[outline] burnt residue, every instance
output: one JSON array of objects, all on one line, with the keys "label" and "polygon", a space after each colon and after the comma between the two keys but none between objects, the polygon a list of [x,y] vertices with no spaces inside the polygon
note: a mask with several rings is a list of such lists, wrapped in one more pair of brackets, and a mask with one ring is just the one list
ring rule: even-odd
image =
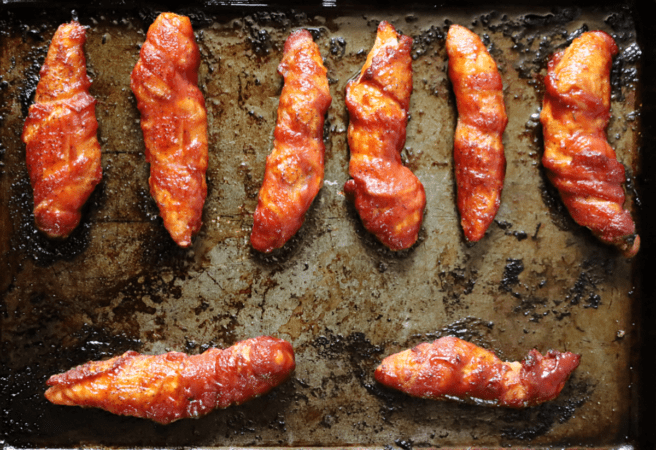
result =
[{"label": "burnt residue", "polygon": [[586,308],[592,308],[597,309],[602,302],[598,285],[602,283],[604,279],[612,274],[615,262],[611,259],[605,259],[599,258],[597,259],[585,260],[581,265],[581,269],[575,283],[570,289],[564,300],[571,305],[577,305],[581,304]]},{"label": "burnt residue", "polygon": [[522,241],[528,238],[527,232],[522,230],[512,230],[513,224],[509,222],[504,220],[502,221],[495,219],[495,222],[500,229],[504,230],[504,235],[509,236],[514,236],[518,241]]},{"label": "burnt residue", "polygon": [[585,25],[570,34],[567,29],[567,25],[580,16],[581,12],[580,8],[574,7],[563,8],[555,7],[548,14],[526,14],[514,20],[502,19],[491,22],[492,16],[482,16],[481,21],[489,29],[494,32],[499,32],[511,39],[514,44],[512,50],[516,51],[520,56],[514,67],[521,78],[531,79],[546,67],[546,62],[552,53],[588,29]]},{"label": "burnt residue", "polygon": [[580,228],[571,217],[557,190],[548,179],[545,170],[540,171],[541,176],[540,189],[541,197],[544,204],[547,207],[551,221],[558,229],[565,232],[569,232]]},{"label": "burnt residue", "polygon": [[471,294],[475,286],[477,279],[477,275],[476,271],[472,271],[462,267],[457,267],[449,271],[443,270],[438,273],[436,279],[432,282],[438,287],[439,291],[444,294],[442,300],[447,314],[455,314],[457,311],[461,313],[468,308],[468,304],[462,299]]},{"label": "burnt residue", "polygon": [[98,185],[82,209],[82,220],[73,232],[65,239],[51,239],[37,229],[34,220],[32,191],[25,168],[24,176],[20,177],[11,187],[11,196],[9,200],[10,210],[14,219],[14,223],[18,223],[18,232],[13,235],[11,241],[11,247],[14,252],[20,253],[31,259],[38,265],[44,267],[61,260],[70,261],[85,251],[89,244],[91,223],[89,219],[90,211],[100,206],[102,197],[103,184]]},{"label": "burnt residue", "polygon": [[411,53],[412,59],[415,60],[425,55],[429,55],[431,51],[435,54],[445,54],[446,52],[444,45],[448,29],[447,25],[440,27],[434,25],[420,34],[413,37],[413,45]]},{"label": "burnt residue", "polygon": [[540,291],[549,284],[548,278],[534,274],[527,278],[531,279],[520,289],[514,289],[513,295],[518,303],[512,309],[514,313],[524,315],[530,322],[538,323],[547,316],[553,316],[558,322],[571,316],[576,308],[597,309],[604,304],[603,293],[599,288],[606,278],[611,277],[616,263],[612,258],[595,257],[584,260],[577,269],[571,271],[575,276],[572,284],[563,286],[560,295],[546,296]]},{"label": "burnt residue", "polygon": [[21,106],[21,110],[23,117],[27,117],[29,110],[29,106],[33,103],[39,79],[40,71],[47,54],[48,49],[48,45],[41,45],[43,46],[34,47],[28,54],[26,59],[32,63],[25,69],[23,76],[23,84],[19,92],[19,98]]},{"label": "burnt residue", "polygon": [[523,260],[519,259],[507,258],[506,264],[500,284],[500,289],[507,292],[511,292],[513,287],[519,283],[519,275],[524,271],[524,267]]},{"label": "burnt residue", "polygon": [[251,45],[254,53],[260,57],[266,56],[274,50],[282,50],[276,47],[269,32],[268,27],[280,28],[286,30],[291,27],[307,24],[308,18],[306,14],[302,12],[297,12],[293,10],[289,12],[277,11],[259,11],[244,17],[243,22],[248,36],[247,40]]},{"label": "burnt residue", "polygon": [[326,334],[320,336],[313,341],[311,345],[316,349],[320,357],[328,359],[345,359],[352,367],[352,371],[360,381],[365,388],[370,389],[372,384],[372,373],[378,360],[385,350],[384,347],[375,345],[368,339],[364,333],[357,332],[344,336],[333,333],[328,330]]},{"label": "burnt residue", "polygon": [[[501,432],[503,438],[512,441],[529,441],[545,434],[555,425],[564,423],[571,419],[578,409],[585,404],[594,391],[594,387],[588,380],[583,379],[579,380],[570,380],[561,393],[558,400],[535,407],[519,410],[508,410],[501,419],[509,425],[502,427]],[[516,426],[519,421],[522,426]]]},{"label": "burnt residue", "polygon": [[330,54],[336,57],[336,58],[340,58],[344,56],[346,48],[346,41],[343,37],[339,36],[338,37],[334,37],[330,39]]}]

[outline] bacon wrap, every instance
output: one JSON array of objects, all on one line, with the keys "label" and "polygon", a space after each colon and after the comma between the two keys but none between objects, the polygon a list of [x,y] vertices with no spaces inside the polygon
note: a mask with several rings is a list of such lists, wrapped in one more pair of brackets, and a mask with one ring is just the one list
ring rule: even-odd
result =
[{"label": "bacon wrap", "polygon": [[385,245],[395,251],[409,248],[416,242],[421,225],[426,201],[423,185],[411,171],[402,165],[400,154],[406,138],[406,128],[410,96],[412,91],[411,38],[407,36],[399,36],[393,26],[384,21],[379,24],[376,40],[358,78],[348,83],[346,90],[346,103],[349,113],[348,141],[350,150],[349,174],[352,178],[344,185],[345,193],[354,199],[356,208],[366,229],[373,234]]},{"label": "bacon wrap", "polygon": [[131,74],[131,88],[135,95],[141,116],[141,123],[146,149],[146,161],[150,163],[150,191],[158,206],[164,225],[175,242],[182,247],[190,247],[192,236],[200,230],[203,206],[207,192],[205,176],[208,164],[207,118],[203,95],[197,86],[200,56],[189,18],[171,13],[161,13],[149,28],[146,40],[141,49],[140,57]]},{"label": "bacon wrap", "polygon": [[571,373],[578,367],[580,356],[569,352],[561,353],[551,349],[544,357],[536,350],[531,350],[523,362],[503,362],[491,352],[475,345],[454,337],[443,337],[431,343],[423,343],[411,349],[386,357],[375,371],[375,379],[382,384],[416,397],[439,400],[456,400],[472,402],[486,405],[519,408],[537,405],[556,398],[563,388]]},{"label": "bacon wrap", "polygon": [[212,348],[199,355],[189,356],[178,351],[154,356],[144,355],[131,351],[105,361],[87,363],[62,374],[52,376],[47,382],[50,387],[44,395],[53,404],[101,408],[115,414],[146,418],[165,424],[184,418],[194,418],[202,416],[216,409],[240,404],[265,393],[285,381],[295,368],[294,353],[291,344],[283,340],[265,336],[245,340],[224,350]]},{"label": "bacon wrap", "polygon": [[502,137],[508,121],[503,100],[502,81],[496,65],[478,36],[462,26],[452,25],[449,29],[446,42],[446,47],[449,59],[448,73],[455,93],[459,117],[454,140],[454,156],[457,187],[457,202],[465,237],[472,242],[480,240],[498,212],[505,174],[506,165]]},{"label": "bacon wrap", "polygon": [[639,250],[640,238],[635,232],[635,225],[628,210],[623,209],[625,195],[622,184],[625,180],[625,168],[616,160],[616,154],[607,141],[605,132],[610,116],[610,72],[613,56],[619,51],[614,41],[606,32],[595,31],[585,33],[573,41],[568,48],[553,55],[549,62],[545,85],[546,89],[541,116],[545,145],[545,149],[542,161],[550,180],[558,190],[573,219],[579,224],[589,228],[595,236],[605,243],[616,246],[626,257],[633,257]]},{"label": "bacon wrap", "polygon": [[24,125],[22,139],[26,146],[26,161],[34,196],[34,215],[37,228],[52,238],[65,238],[76,228],[81,219],[81,208],[102,178],[101,149],[96,134],[98,126],[95,114],[96,100],[88,94],[91,82],[86,72],[86,60],[84,55],[85,29],[77,21],[60,26],[54,35],[41,71],[34,104],[30,106],[28,116]]},{"label": "bacon wrap", "polygon": [[267,160],[263,184],[259,194],[251,238],[252,247],[261,252],[269,252],[284,245],[302,226],[307,211],[322,185],[324,176],[324,154],[323,131],[324,117],[332,101],[329,91],[327,76],[318,47],[307,30],[300,30],[291,34],[285,44],[283,58],[278,68],[285,81],[279,102],[277,123],[274,133],[274,148]]}]

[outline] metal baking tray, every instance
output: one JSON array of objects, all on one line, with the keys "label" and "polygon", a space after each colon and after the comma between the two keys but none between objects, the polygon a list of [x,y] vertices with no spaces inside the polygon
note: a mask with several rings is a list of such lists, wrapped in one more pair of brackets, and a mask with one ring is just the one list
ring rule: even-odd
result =
[{"label": "metal baking tray", "polygon": [[[646,263],[653,258],[654,192],[650,175],[654,166],[655,34],[647,5],[625,1],[551,3],[411,2],[401,4],[330,0],[315,2],[187,1],[184,7],[166,3],[92,2],[4,2],[0,6],[0,400],[2,447],[348,447],[550,447],[647,448],[654,439],[654,390],[647,376],[651,354],[654,278]],[[644,243],[638,257],[627,261],[572,221],[541,168],[542,141],[539,116],[547,57],[583,31],[602,28],[614,36],[621,50],[613,65],[612,116],[607,136],[627,170],[627,196]],[[46,378],[83,362],[111,357],[129,349],[150,353],[174,350],[196,353],[264,333],[287,339],[295,346],[298,366],[292,379],[269,394],[246,404],[166,426],[96,410],[51,405],[43,396]],[[210,154],[204,224],[191,249],[178,249],[163,227],[147,188],[148,170],[136,103],[129,87],[129,76],[150,23],[165,9],[191,16],[201,52],[200,86],[208,109]],[[347,115],[343,88],[361,67],[382,18],[413,38],[414,82],[404,159],[427,188],[427,208],[418,244],[398,254],[385,250],[364,228],[342,189],[348,177]],[[103,153],[103,180],[87,204],[80,227],[64,242],[49,241],[34,228],[31,193],[20,134],[51,36],[58,25],[73,18],[88,26],[86,51]],[[276,72],[285,38],[298,26],[312,31],[326,61],[333,100],[325,125],[326,181],[299,233],[282,249],[267,257],[251,250],[248,239],[266,157],[270,151],[282,79]],[[581,364],[556,401],[522,411],[414,399],[376,385],[372,372],[383,356],[444,335],[455,335],[495,351],[502,359],[519,360],[532,348],[568,350],[582,354]],[[462,23],[481,35],[501,69],[509,123],[504,136],[507,170],[501,208],[487,235],[475,245],[465,244],[456,210],[452,149],[457,110],[446,72],[445,33],[450,23]]]}]

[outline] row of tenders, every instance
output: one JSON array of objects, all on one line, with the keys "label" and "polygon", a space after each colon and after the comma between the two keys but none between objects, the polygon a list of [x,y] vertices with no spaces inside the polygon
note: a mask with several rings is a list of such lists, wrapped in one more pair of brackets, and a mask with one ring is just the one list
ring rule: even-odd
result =
[{"label": "row of tenders", "polygon": [[[212,348],[197,356],[174,352],[158,355],[142,355],[131,351],[106,361],[90,362],[49,379],[46,397],[55,404],[99,407],[114,413],[148,418],[164,424],[247,401],[286,381],[296,367],[292,344],[276,338],[258,336],[223,350]],[[584,34],[550,59],[541,118],[545,139],[544,166],[575,220],[630,257],[637,253],[640,241],[629,213],[624,208],[624,170],[604,136],[610,113],[610,66],[617,47],[610,35],[597,31]],[[208,162],[207,120],[203,96],[197,86],[200,57],[189,18],[165,12],[152,24],[131,77],[131,87],[137,99],[150,171],[149,186],[167,230],[178,245],[186,247],[199,230],[207,188],[205,178]],[[427,199],[420,180],[402,163],[400,153],[405,141],[412,82],[411,37],[399,35],[385,20],[379,24],[376,40],[358,77],[348,83],[346,97],[349,118],[350,178],[343,190],[353,201],[366,229],[392,250],[407,249],[416,242]],[[53,38],[23,133],[30,178],[33,186],[36,226],[50,237],[66,238],[79,223],[81,207],[101,179],[101,150],[96,136],[97,124],[83,49],[86,31],[79,23],[62,24]],[[286,79],[280,99],[272,153],[267,159],[263,184],[260,190],[251,239],[254,248],[265,253],[281,247],[301,228],[306,212],[324,182],[323,121],[331,101],[327,76],[319,50],[308,31],[300,30],[289,35],[278,71]],[[451,399],[516,408],[533,406],[555,398],[579,363],[580,355],[550,351],[544,356],[532,349],[523,362],[501,362],[492,352],[451,336],[386,357],[373,374],[378,382],[420,398]],[[455,92],[459,116],[453,145],[459,210],[466,239],[473,242],[481,239],[497,212],[506,171],[502,137],[507,122],[498,68],[477,35],[455,24],[449,30],[446,43],[450,78]]]},{"label": "row of tenders", "polygon": [[[213,347],[201,354],[189,356],[178,351],[157,355],[144,355],[131,351],[105,361],[90,362],[49,378],[45,397],[54,404],[100,408],[116,414],[146,418],[165,424],[184,418],[197,418],[219,408],[237,405],[266,393],[288,379],[295,368],[295,355],[290,342],[267,336],[262,336],[239,342],[223,351]],[[446,336],[431,343],[425,343],[385,358],[375,370],[374,377],[379,383],[416,397],[437,400],[456,400],[484,405],[517,408],[531,407],[556,398],[579,363],[581,355],[551,350],[544,356],[532,349],[522,362],[503,362],[492,352],[455,337]]]},{"label": "row of tenders", "polygon": [[[625,170],[604,136],[610,116],[610,67],[618,49],[612,38],[601,30],[582,34],[566,49],[553,55],[548,66],[541,119],[545,145],[543,166],[575,221],[591,230],[601,241],[615,246],[627,257],[635,256],[641,243],[630,214],[623,206]],[[150,27],[131,77],[131,87],[137,100],[150,171],[149,185],[165,226],[176,243],[186,248],[200,229],[203,206],[207,193],[205,176],[208,164],[207,117],[202,94],[197,86],[200,55],[188,17],[163,12]],[[420,180],[402,163],[400,153],[404,145],[412,85],[411,37],[399,35],[390,23],[380,22],[376,40],[358,77],[346,85],[346,104],[349,114],[348,141],[350,151],[349,178],[344,187],[345,194],[353,200],[365,228],[392,251],[407,249],[416,242],[426,206],[426,195]],[[62,24],[53,38],[23,132],[28,169],[34,193],[34,214],[37,227],[51,237],[64,239],[80,222],[81,208],[101,178],[101,149],[96,137],[97,124],[84,55],[85,30],[79,23]],[[324,182],[323,122],[331,100],[326,69],[318,48],[307,29],[289,35],[278,71],[284,78],[274,134],[273,152],[269,155],[254,217],[251,243],[254,249],[265,253],[281,247],[301,228],[307,211]],[[495,63],[478,36],[462,26],[452,24],[447,35],[448,73],[456,96],[458,116],[454,142],[454,155],[458,208],[466,240],[473,242],[480,240],[498,211],[505,174],[505,159],[502,137],[508,120],[505,111],[502,80]]]}]

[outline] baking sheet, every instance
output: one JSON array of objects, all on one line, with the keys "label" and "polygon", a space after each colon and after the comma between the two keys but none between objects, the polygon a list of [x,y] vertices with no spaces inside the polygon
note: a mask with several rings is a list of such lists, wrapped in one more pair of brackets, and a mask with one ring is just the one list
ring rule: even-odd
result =
[{"label": "baking sheet", "polygon": [[[204,224],[190,251],[177,248],[164,229],[147,190],[148,171],[136,105],[128,79],[148,27],[162,8],[5,8],[0,35],[0,255],[1,394],[4,446],[66,447],[83,445],[126,446],[424,446],[588,445],[613,446],[631,442],[636,413],[633,391],[636,336],[634,290],[638,269],[572,222],[540,166],[542,141],[538,121],[547,56],[585,30],[602,29],[614,35],[621,50],[614,64],[612,115],[607,136],[627,170],[629,204],[634,203],[640,125],[637,64],[640,54],[631,10],[618,4],[600,7],[545,8],[536,6],[456,9],[413,6],[405,11],[352,7],[290,10],[270,7],[239,11],[221,6],[175,10],[191,16],[202,55],[200,82],[208,110],[210,154]],[[48,376],[92,359],[107,358],[130,349],[151,353],[175,350],[196,353],[264,333],[291,340],[298,356],[294,378],[263,398],[195,420],[184,420],[165,427],[139,419],[114,416],[106,412],[51,405],[42,397]],[[363,229],[355,210],[342,193],[348,176],[347,113],[344,103],[344,85],[357,73],[374,41],[376,25],[384,18],[414,39],[414,86],[404,159],[427,188],[427,209],[418,245],[405,252],[390,253]],[[33,228],[32,201],[20,132],[55,27],[74,16],[88,27],[86,51],[99,125],[104,177],[89,202],[78,230],[65,242],[51,242]],[[251,250],[248,242],[257,195],[271,143],[282,79],[276,72],[285,38],[297,27],[310,28],[325,58],[333,99],[326,121],[326,181],[298,235],[275,255],[263,256]],[[524,411],[482,408],[470,405],[413,399],[376,385],[372,371],[384,356],[449,333],[494,350],[503,359],[521,359],[530,348],[567,350],[583,354],[580,366],[556,401]],[[452,148],[457,109],[446,73],[445,33],[450,23],[467,25],[484,38],[501,70],[509,122],[504,138],[508,166],[501,208],[485,239],[472,246],[464,242],[455,205]]]}]

